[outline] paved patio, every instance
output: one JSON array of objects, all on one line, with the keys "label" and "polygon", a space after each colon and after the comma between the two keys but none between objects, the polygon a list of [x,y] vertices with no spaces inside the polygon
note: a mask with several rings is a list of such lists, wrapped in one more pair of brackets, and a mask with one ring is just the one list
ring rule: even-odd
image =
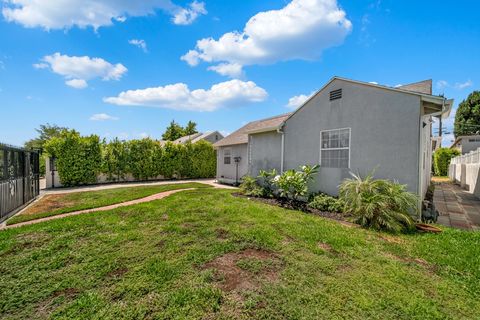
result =
[{"label": "paved patio", "polygon": [[442,225],[467,230],[480,230],[480,200],[459,186],[449,182],[436,183],[434,194],[434,204],[440,215],[437,222]]}]

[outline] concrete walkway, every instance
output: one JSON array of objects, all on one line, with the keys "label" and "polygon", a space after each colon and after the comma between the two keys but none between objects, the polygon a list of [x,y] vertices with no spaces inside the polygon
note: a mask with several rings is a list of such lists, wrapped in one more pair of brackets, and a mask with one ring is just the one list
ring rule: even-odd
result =
[{"label": "concrete walkway", "polygon": [[127,206],[148,202],[161,199],[178,192],[190,190],[196,190],[196,188],[189,188],[185,189],[172,190],[163,192],[152,195],[139,199],[124,202],[106,206],[95,208],[76,211],[43,218],[32,220],[11,225],[4,225],[0,226],[0,230],[5,229],[9,229],[43,222],[77,215],[94,212],[105,211]]},{"label": "concrete walkway", "polygon": [[442,225],[465,230],[480,230],[480,200],[459,186],[449,182],[442,182],[435,185],[434,198],[434,204],[440,215],[437,222]]},{"label": "concrete walkway", "polygon": [[162,181],[142,182],[113,183],[105,184],[100,184],[88,186],[58,188],[56,189],[45,189],[40,191],[40,195],[59,194],[76,192],[93,191],[109,189],[123,188],[143,186],[147,186],[166,185],[173,184],[196,183],[201,183],[205,184],[210,185],[216,188],[233,189],[238,189],[235,187],[218,183],[217,183],[215,179],[194,179],[190,180],[166,180]]}]

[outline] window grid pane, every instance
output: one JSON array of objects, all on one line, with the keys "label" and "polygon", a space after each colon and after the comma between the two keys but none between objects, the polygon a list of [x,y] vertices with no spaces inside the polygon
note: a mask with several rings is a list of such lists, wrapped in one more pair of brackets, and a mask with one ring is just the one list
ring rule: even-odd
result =
[{"label": "window grid pane", "polygon": [[321,167],[344,168],[348,168],[349,164],[350,130],[348,129],[340,129],[338,130],[334,130],[326,131],[321,133]]}]

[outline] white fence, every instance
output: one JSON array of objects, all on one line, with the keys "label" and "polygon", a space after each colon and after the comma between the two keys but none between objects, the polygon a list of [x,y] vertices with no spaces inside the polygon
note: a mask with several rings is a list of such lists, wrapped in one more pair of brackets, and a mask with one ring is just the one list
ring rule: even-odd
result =
[{"label": "white fence", "polygon": [[451,159],[448,172],[449,178],[456,183],[460,184],[460,186],[480,198],[480,147],[478,149],[467,154],[462,155]]}]

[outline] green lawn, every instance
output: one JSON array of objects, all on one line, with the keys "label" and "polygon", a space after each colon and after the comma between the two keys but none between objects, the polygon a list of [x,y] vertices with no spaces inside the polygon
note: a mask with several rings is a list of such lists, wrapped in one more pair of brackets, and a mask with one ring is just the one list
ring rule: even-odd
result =
[{"label": "green lawn", "polygon": [[164,199],[109,211],[76,216],[0,232],[0,318],[5,319],[237,319],[480,319],[480,233],[446,229],[442,234],[420,234],[395,236],[342,225],[334,221],[231,196],[231,191],[208,188],[181,192]]},{"label": "green lawn", "polygon": [[116,188],[96,191],[90,191],[51,195],[47,195],[31,206],[23,213],[15,216],[7,221],[7,225],[33,220],[46,217],[75,211],[100,207],[142,198],[158,193],[171,190],[190,188],[200,188],[209,187],[211,186],[199,183],[182,183],[180,184],[170,184],[164,185]]}]

